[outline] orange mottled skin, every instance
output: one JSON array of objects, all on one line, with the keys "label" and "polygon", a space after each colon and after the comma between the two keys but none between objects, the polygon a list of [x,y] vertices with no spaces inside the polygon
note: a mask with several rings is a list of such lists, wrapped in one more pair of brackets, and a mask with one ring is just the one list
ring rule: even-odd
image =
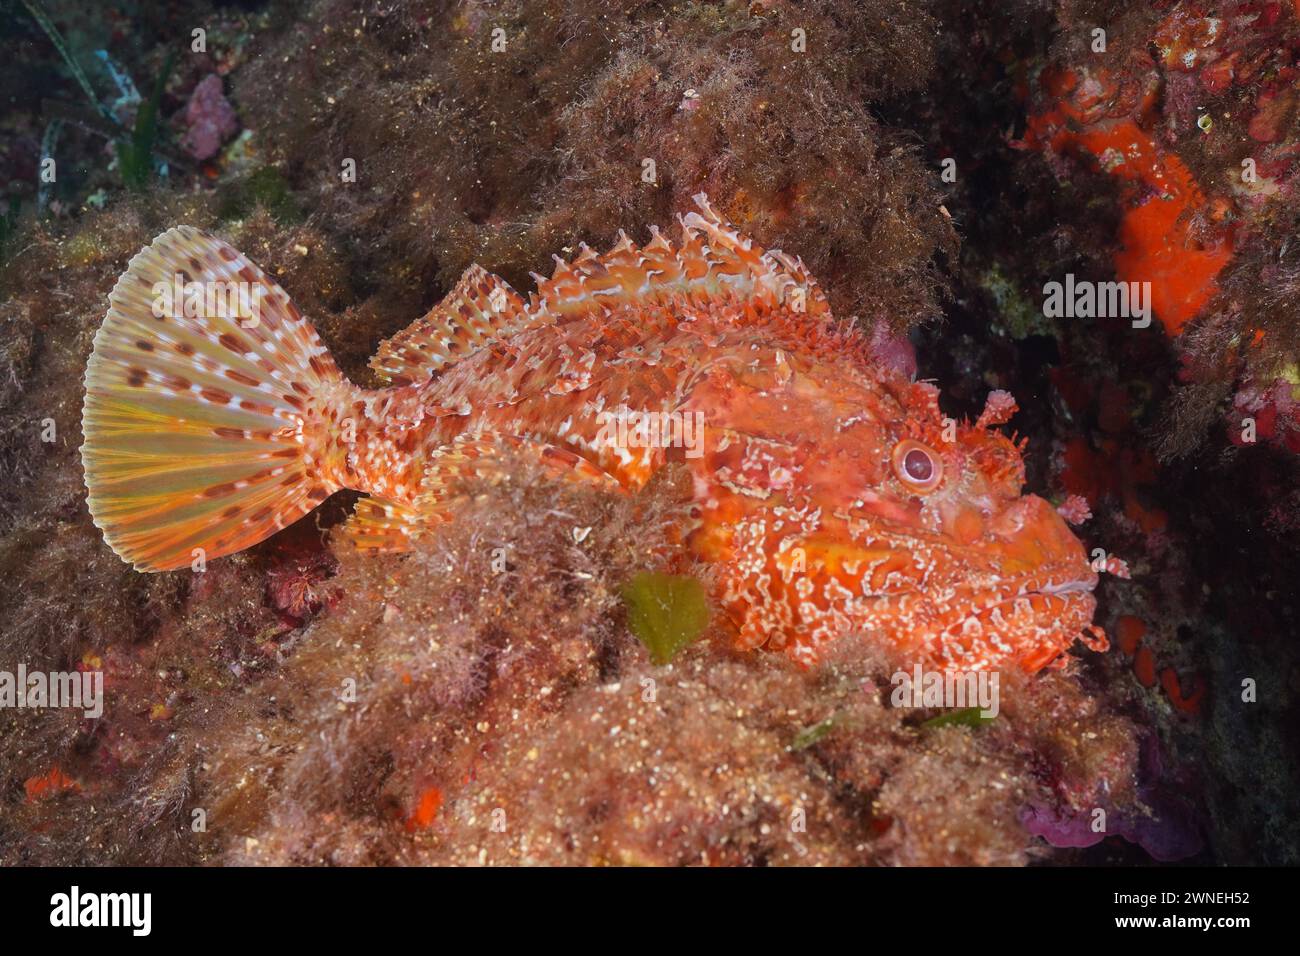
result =
[{"label": "orange mottled skin", "polygon": [[[760,308],[742,298],[700,302],[680,293],[573,312],[468,357],[426,383],[396,392],[360,393],[362,403],[390,393],[395,404],[366,428],[356,446],[333,445],[333,460],[360,462],[351,473],[342,464],[334,480],[419,508],[425,456],[467,434],[523,435],[571,452],[632,490],[642,485],[676,449],[623,449],[597,443],[602,409],[697,411],[704,417],[704,455],[687,461],[693,478],[697,523],[687,542],[696,555],[719,566],[719,596],[745,647],[767,646],[809,663],[836,636],[852,630],[871,630],[904,658],[972,669],[1016,665],[1033,672],[1052,661],[1091,625],[1095,579],[1079,541],[1044,499],[1020,494],[1024,474],[1018,448],[987,424],[952,425],[946,442],[936,389],[871,365],[856,334],[834,328],[822,302],[802,314],[776,304]],[[926,495],[915,494],[899,480],[891,464],[892,450],[904,439],[921,440],[942,459],[944,482]],[[404,424],[430,406],[441,411],[412,428]],[[545,282],[533,309],[557,293]]]},{"label": "orange mottled skin", "polygon": [[[339,487],[368,492],[347,529],[360,548],[402,551],[450,516],[459,478],[491,467],[503,443],[533,452],[560,473],[635,492],[669,459],[684,459],[692,477],[690,551],[718,568],[716,596],[745,648],[769,647],[808,664],[842,634],[865,631],[899,660],[966,669],[1018,667],[1030,673],[1054,662],[1079,638],[1105,646],[1092,621],[1096,578],[1075,535],[1043,498],[1023,494],[1021,451],[995,428],[1015,411],[1008,395],[996,392],[977,423],[945,420],[934,387],[873,363],[859,334],[834,322],[824,298],[797,259],[762,250],[732,230],[701,200],[702,212],[683,219],[683,242],[675,246],[659,234],[644,248],[625,239],[603,256],[587,251],[543,280],[527,302],[482,270],[472,269],[447,301],[383,346],[371,365],[393,385],[376,391],[358,388],[341,377],[316,339],[273,309],[244,339],[258,338],[275,351],[281,322],[307,340],[308,361],[277,353],[266,360],[272,393],[307,394],[280,415],[293,432],[273,436],[301,454],[304,509]],[[137,519],[97,490],[112,444],[92,428],[87,441],[88,485],[107,540],[144,570],[178,566],[187,558],[156,544],[156,509]],[[702,455],[671,447],[622,448],[602,425],[602,414],[619,409],[698,415],[703,424]],[[93,359],[89,409],[150,385],[146,358],[135,356],[122,373]],[[299,513],[287,509],[218,541],[217,554],[245,547]],[[246,274],[256,269],[213,238],[187,232],[183,240]],[[138,307],[120,296],[110,322]],[[201,539],[202,530],[185,525],[185,544]],[[207,329],[213,355],[225,337]],[[237,502],[219,513],[239,522]],[[209,261],[185,248],[193,268]]]}]

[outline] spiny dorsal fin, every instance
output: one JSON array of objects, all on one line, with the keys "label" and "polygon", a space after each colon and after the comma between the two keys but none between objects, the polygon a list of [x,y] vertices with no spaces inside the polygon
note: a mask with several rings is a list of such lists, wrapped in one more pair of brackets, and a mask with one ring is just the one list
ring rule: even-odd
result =
[{"label": "spiny dorsal fin", "polygon": [[369,364],[385,382],[398,386],[420,384],[439,371],[493,342],[505,339],[524,328],[527,320],[523,299],[503,280],[475,264],[468,268],[451,292],[436,306],[405,329],[382,343]]},{"label": "spiny dorsal fin", "polygon": [[685,294],[706,299],[740,298],[762,307],[784,306],[820,319],[830,316],[827,301],[801,262],[777,250],[765,251],[717,216],[703,193],[694,197],[701,210],[679,218],[683,234],[682,244],[676,248],[654,227],[651,242],[639,249],[621,231],[616,246],[599,256],[583,244],[580,255],[570,264],[559,259],[552,278],[533,276],[539,284],[529,310],[535,314],[565,315],[642,300],[652,300]]}]

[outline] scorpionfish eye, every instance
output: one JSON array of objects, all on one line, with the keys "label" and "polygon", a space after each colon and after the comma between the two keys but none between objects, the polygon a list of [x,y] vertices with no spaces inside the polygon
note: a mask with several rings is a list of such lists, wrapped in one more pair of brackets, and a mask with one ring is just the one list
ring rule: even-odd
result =
[{"label": "scorpionfish eye", "polygon": [[942,463],[939,455],[925,445],[913,440],[903,440],[896,445],[892,454],[893,469],[898,479],[907,488],[917,494],[926,494],[938,488],[943,476]]}]

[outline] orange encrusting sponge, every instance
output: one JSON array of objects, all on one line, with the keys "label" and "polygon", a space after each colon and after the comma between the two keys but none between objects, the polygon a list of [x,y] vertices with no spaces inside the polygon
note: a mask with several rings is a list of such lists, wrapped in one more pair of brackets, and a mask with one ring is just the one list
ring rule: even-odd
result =
[{"label": "orange encrusting sponge", "polygon": [[[1188,168],[1177,156],[1160,149],[1140,124],[1131,117],[1097,117],[1094,90],[1096,82],[1080,84],[1073,74],[1045,77],[1044,86],[1058,98],[1055,108],[1029,117],[1024,144],[1061,153],[1080,151],[1091,156],[1105,171],[1129,184],[1118,237],[1121,248],[1113,258],[1117,279],[1129,282],[1151,282],[1152,310],[1170,336],[1177,336],[1218,291],[1217,276],[1233,256],[1232,239],[1226,229],[1208,243],[1198,242],[1190,233],[1193,214],[1204,209],[1208,201]],[[1108,88],[1105,72],[1097,74],[1101,90]],[[1147,101],[1139,109],[1146,110],[1152,105]]]}]

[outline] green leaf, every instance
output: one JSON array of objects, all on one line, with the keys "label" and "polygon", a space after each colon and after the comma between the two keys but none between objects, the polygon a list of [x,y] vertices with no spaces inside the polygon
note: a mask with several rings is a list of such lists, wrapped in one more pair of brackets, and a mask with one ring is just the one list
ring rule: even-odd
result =
[{"label": "green leaf", "polygon": [[968,707],[943,714],[922,722],[920,726],[926,729],[948,726],[965,726],[978,727],[994,721],[996,717],[981,717],[981,707]]},{"label": "green leaf", "polygon": [[621,593],[627,607],[629,628],[648,650],[652,661],[657,665],[667,664],[683,648],[699,637],[709,621],[709,610],[704,586],[693,577],[646,572],[637,575],[623,588]]},{"label": "green leaf", "polygon": [[813,745],[825,737],[835,727],[835,719],[831,717],[811,726],[801,729],[796,735],[791,745],[791,751],[800,751]]},{"label": "green leaf", "polygon": [[168,56],[156,81],[152,96],[138,110],[134,128],[129,139],[117,143],[117,153],[120,170],[126,185],[133,189],[141,189],[151,180],[154,169],[154,149],[157,137],[159,104],[175,60],[175,53]]}]

